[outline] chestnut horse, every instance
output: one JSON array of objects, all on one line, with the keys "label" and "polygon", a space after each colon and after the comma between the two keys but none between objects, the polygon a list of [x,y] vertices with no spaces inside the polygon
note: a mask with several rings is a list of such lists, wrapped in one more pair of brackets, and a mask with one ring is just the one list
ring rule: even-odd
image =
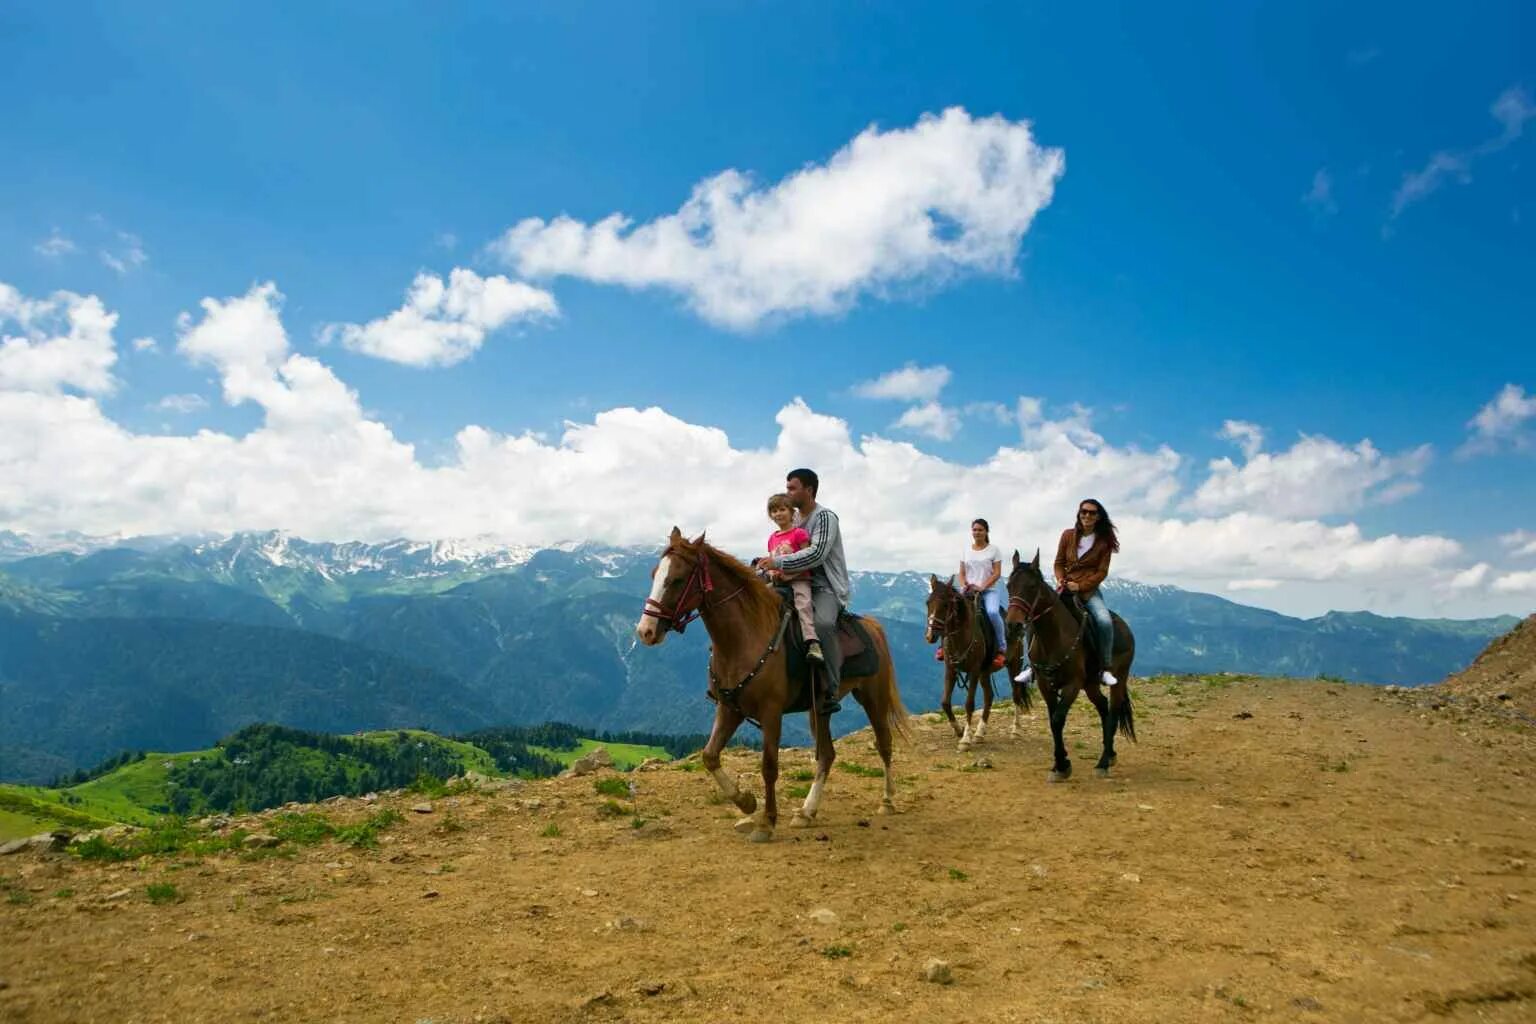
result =
[{"label": "chestnut horse", "polygon": [[[961,594],[953,585],[953,579],[943,581],[930,574],[930,593],[926,601],[927,623],[925,638],[928,643],[941,642],[944,656],[944,675],[941,707],[958,739],[958,749],[963,752],[984,741],[994,696],[991,662],[982,630],[981,615],[974,599]],[[1011,736],[1018,737],[1021,710],[1030,707],[1028,686],[1013,683],[1014,711]],[[965,710],[966,724],[962,731],[952,711],[951,696],[957,680],[966,688]],[[996,638],[997,643],[1004,644],[1010,665],[1017,665],[1021,656],[1019,643],[1006,643],[1004,638]],[[983,705],[980,720],[973,722],[976,686],[979,681],[983,694]],[[1009,680],[1020,670],[1014,666],[1009,673]]]},{"label": "chestnut horse", "polygon": [[1038,550],[1033,561],[1024,564],[1015,550],[1007,585],[1009,596],[1007,619],[1010,629],[1017,625],[1027,625],[1029,637],[1028,657],[1047,708],[1054,744],[1054,763],[1047,780],[1060,783],[1071,777],[1072,767],[1062,738],[1067,714],[1079,691],[1084,691],[1100,715],[1103,738],[1102,754],[1095,767],[1098,777],[1107,777],[1117,757],[1113,744],[1117,730],[1132,740],[1136,740],[1129,686],[1135,643],[1128,625],[1114,613],[1114,650],[1109,667],[1120,683],[1112,688],[1106,699],[1096,664],[1098,656],[1087,648],[1087,632],[1092,628],[1085,610],[1076,618],[1058,593],[1042,578]]},{"label": "chestnut horse", "polygon": [[[789,677],[786,650],[791,607],[750,568],[699,538],[688,542],[675,526],[652,575],[652,586],[635,633],[647,647],[662,644],[669,631],[681,632],[694,617],[701,619],[712,641],[708,690],[716,703],[715,720],[701,759],[724,795],[749,817],[736,824],[754,842],[770,841],[777,822],[776,786],[782,717],[799,690]],[[878,814],[894,813],[894,779],[891,771],[892,733],[911,741],[911,728],[899,694],[888,643],[881,626],[873,617],[860,619],[880,658],[875,675],[842,678],[839,696],[852,694],[868,715],[884,770],[884,790]],[[762,735],[763,806],[721,769],[721,752],[744,720],[758,722]],[[815,713],[813,699],[809,716],[816,747],[817,768],[812,786],[790,825],[804,828],[814,821],[835,756],[829,723]],[[836,643],[836,638],[823,638],[823,644]]]}]

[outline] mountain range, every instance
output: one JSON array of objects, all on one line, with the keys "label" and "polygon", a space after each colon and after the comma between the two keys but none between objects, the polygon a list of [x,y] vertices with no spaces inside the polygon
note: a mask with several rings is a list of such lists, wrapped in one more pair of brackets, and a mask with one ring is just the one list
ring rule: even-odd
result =
[{"label": "mountain range", "polygon": [[[0,531],[0,781],[43,781],[90,765],[125,749],[192,750],[257,720],[332,732],[412,726],[451,731],[558,720],[601,731],[707,732],[713,709],[703,696],[708,640],[700,626],[656,649],[635,649],[633,631],[657,551],[579,543],[539,549],[481,541],[317,543],[275,531],[211,538],[55,538],[46,543]],[[1412,684],[1431,683],[1468,664],[1490,639],[1513,628],[1518,619],[1422,620],[1340,612],[1303,620],[1175,587],[1111,580],[1105,596],[1138,633],[1137,673],[1226,671]],[[922,640],[926,574],[854,572],[854,608],[886,620],[904,695],[913,709],[936,704],[941,671]],[[839,731],[865,724],[851,701]]]}]

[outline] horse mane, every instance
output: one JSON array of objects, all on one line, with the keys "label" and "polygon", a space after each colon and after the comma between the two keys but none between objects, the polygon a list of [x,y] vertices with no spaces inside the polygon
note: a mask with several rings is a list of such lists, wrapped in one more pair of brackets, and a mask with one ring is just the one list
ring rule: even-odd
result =
[{"label": "horse mane", "polygon": [[[767,630],[776,630],[781,616],[782,605],[778,592],[759,577],[757,572],[730,554],[706,542],[702,545],[709,555],[711,572],[715,575],[716,599],[729,596],[740,586],[740,596],[732,600],[741,601],[752,616]],[[697,550],[686,541],[669,545],[668,553],[675,552],[693,560],[697,560]],[[720,594],[723,582],[725,593]]]}]

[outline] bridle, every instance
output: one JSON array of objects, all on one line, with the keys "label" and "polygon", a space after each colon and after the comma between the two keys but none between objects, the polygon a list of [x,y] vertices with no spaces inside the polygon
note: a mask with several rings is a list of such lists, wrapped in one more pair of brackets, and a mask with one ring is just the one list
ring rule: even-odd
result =
[{"label": "bridle", "polygon": [[958,665],[968,659],[980,638],[979,629],[972,629],[968,645],[958,655],[950,653],[951,639],[958,630],[958,622],[966,598],[959,593],[947,595],[940,595],[940,600],[946,603],[949,609],[942,619],[935,615],[929,615],[928,620],[929,636],[936,627],[940,634],[940,642],[945,652],[945,658],[947,662]]},{"label": "bridle", "polygon": [[1057,605],[1049,601],[1042,585],[1034,598],[1027,602],[1020,597],[1010,593],[1008,607],[1021,609],[1027,626],[1033,626],[1046,615],[1051,613]]},{"label": "bridle", "polygon": [[[1060,606],[1060,602],[1052,602],[1048,591],[1043,586],[1036,591],[1036,596],[1029,601],[1010,593],[1009,608],[1017,607],[1022,610],[1026,625],[1031,627]],[[1050,680],[1066,661],[1079,647],[1084,637],[1089,616],[1085,612],[1080,618],[1077,632],[1070,646],[1054,661],[1047,663],[1037,663],[1030,657],[1030,664],[1044,680]],[[1029,650],[1026,646],[1025,656],[1029,658]]]},{"label": "bridle", "polygon": [[718,607],[740,595],[745,589],[745,584],[725,598],[710,605],[709,596],[714,592],[714,585],[709,565],[709,548],[701,545],[693,570],[687,578],[681,591],[670,609],[658,600],[647,597],[643,609],[643,615],[649,615],[664,624],[665,628],[682,634],[688,624],[699,617],[706,606]]}]

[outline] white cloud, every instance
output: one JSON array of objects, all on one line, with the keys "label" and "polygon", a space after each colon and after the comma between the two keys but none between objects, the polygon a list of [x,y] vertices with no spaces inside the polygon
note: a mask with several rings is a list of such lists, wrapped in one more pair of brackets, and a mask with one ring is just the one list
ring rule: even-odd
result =
[{"label": "white cloud", "polygon": [[159,349],[156,339],[147,336],[133,339],[132,344],[133,349],[137,352],[158,353]]},{"label": "white cloud", "polygon": [[559,309],[551,293],[501,276],[483,278],[468,269],[453,269],[446,284],[440,276],[423,272],[414,279],[401,309],[365,325],[348,324],[328,325],[321,334],[324,341],[339,340],[344,347],[374,357],[416,367],[449,366],[471,357],[480,347],[488,334],[512,323],[556,316]]},{"label": "white cloud", "polygon": [[117,232],[117,241],[112,249],[102,248],[99,252],[100,259],[107,266],[120,275],[125,275],[140,268],[148,262],[148,255],[140,239],[135,235],[125,232]]},{"label": "white cloud", "polygon": [[[8,284],[0,283],[0,392],[13,390],[50,392],[69,387],[88,393],[106,393],[116,386],[111,371],[117,357],[112,335],[118,315],[107,313],[99,299],[60,290],[46,300],[30,300]],[[21,332],[11,335],[9,325]]]},{"label": "white cloud", "polygon": [[854,386],[853,393],[860,397],[875,399],[895,399],[911,401],[935,400],[952,378],[951,371],[945,366],[920,367],[910,362],[902,367],[888,372],[872,380],[862,382]]},{"label": "white cloud", "polygon": [[1536,595],[1536,571],[1521,571],[1503,574],[1492,582],[1490,589],[1498,593],[1509,594],[1529,594]]},{"label": "white cloud", "polygon": [[1448,586],[1451,590],[1466,590],[1478,588],[1485,580],[1492,568],[1487,562],[1481,562],[1455,574],[1449,579]]},{"label": "white cloud", "polygon": [[1261,426],[1246,421],[1234,420],[1225,420],[1219,436],[1237,444],[1246,459],[1250,459],[1262,451],[1265,441],[1265,432]]},{"label": "white cloud", "polygon": [[1280,580],[1266,578],[1251,578],[1249,579],[1239,579],[1228,582],[1227,589],[1233,592],[1274,590],[1282,585]]},{"label": "white cloud", "polygon": [[944,406],[935,400],[909,407],[893,424],[894,428],[912,431],[921,435],[940,440],[951,440],[958,432],[961,425],[960,415],[954,410]]},{"label": "white cloud", "polygon": [[1263,432],[1252,424],[1228,420],[1222,435],[1237,442],[1246,454],[1242,466],[1225,457],[1209,462],[1209,475],[1185,505],[1192,511],[1205,514],[1239,511],[1261,511],[1288,518],[1324,516],[1355,511],[1369,503],[1388,503],[1419,490],[1418,480],[1433,455],[1428,444],[1394,456],[1385,456],[1366,439],[1351,447],[1325,437],[1304,436],[1285,453],[1262,452]]},{"label": "white cloud", "polygon": [[961,411],[966,416],[989,419],[1000,425],[1007,425],[1016,421],[1016,412],[1006,404],[999,402],[972,402],[964,406]]},{"label": "white cloud", "polygon": [[[461,427],[444,457],[427,460],[364,410],[355,394],[320,361],[291,352],[275,286],[262,283],[241,296],[204,300],[178,327],[178,352],[218,373],[225,402],[258,406],[261,424],[242,436],[206,429],[187,437],[134,433],[109,418],[95,399],[50,387],[0,390],[0,528],[32,533],[199,533],[280,527],[319,540],[488,536],[535,545],[575,538],[658,545],[674,523],[744,553],[760,545],[760,501],[743,498],[778,490],[788,467],[810,465],[823,475],[822,498],[841,514],[851,563],[871,569],[926,569],[949,564],[971,518],[988,517],[1000,546],[1050,550],[1080,497],[1096,496],[1113,512],[1125,547],[1114,563],[1118,577],[1264,595],[1265,601],[1314,610],[1333,593],[1381,607],[1426,602],[1466,568],[1460,544],[1443,536],[1368,536],[1357,527],[1284,517],[1274,509],[1182,518],[1172,512],[1181,491],[1181,457],[1166,446],[1150,451],[1113,445],[1094,432],[1081,406],[1054,420],[1037,399],[1020,400],[1021,440],[974,465],[940,458],[902,440],[852,434],[847,423],[790,400],[777,414],[777,436],[763,448],[737,447],[719,428],[686,422],[659,408],[602,410],[550,440],[532,432],[505,436],[474,424]],[[20,316],[30,323],[46,313],[46,303],[30,302]],[[7,291],[8,311],[30,301]],[[100,302],[74,297],[79,310]]]},{"label": "white cloud", "polygon": [[55,228],[48,237],[34,246],[34,252],[48,259],[57,259],[75,252],[77,248],[75,243]]},{"label": "white cloud", "polygon": [[1511,549],[1511,554],[1516,557],[1536,555],[1536,532],[1520,529],[1501,536],[1500,541],[1507,547]]},{"label": "white cloud", "polygon": [[1444,150],[1434,153],[1422,169],[1406,173],[1391,202],[1391,219],[1397,219],[1407,207],[1428,197],[1448,181],[1470,184],[1472,165],[1481,158],[1503,149],[1522,136],[1525,122],[1536,116],[1536,106],[1522,87],[1511,87],[1497,97],[1489,109],[1490,114],[1501,126],[1500,134],[1467,150],[1454,151]]},{"label": "white cloud", "polygon": [[1331,175],[1326,168],[1321,168],[1314,173],[1310,190],[1302,198],[1302,203],[1318,214],[1331,215],[1337,212],[1338,207],[1333,195],[1333,183]]},{"label": "white cloud", "polygon": [[185,414],[206,408],[208,404],[206,398],[194,393],[166,395],[151,407],[158,411],[170,412],[180,414]]},{"label": "white cloud", "polygon": [[1517,450],[1525,450],[1532,446],[1532,439],[1526,428],[1527,421],[1536,418],[1536,394],[1527,396],[1523,388],[1512,383],[1507,385],[1466,424],[1473,434],[1458,451],[1458,455],[1467,456],[1492,453],[1507,445]]},{"label": "white cloud", "polygon": [[1038,146],[1027,122],[994,117],[974,118],[958,107],[924,116],[914,126],[883,131],[871,125],[823,164],[808,165],[766,188],[733,169],[699,182],[680,210],[639,225],[620,213],[589,225],[569,217],[526,219],[507,231],[491,248],[510,265],[528,277],[570,276],[633,288],[661,288],[680,294],[701,317],[728,328],[749,329],[769,318],[842,313],[866,295],[887,296],[900,287],[931,287],[962,273],[1011,275],[1020,244],[1036,214],[1050,202],[1055,184],[1065,168],[1062,150]]}]

